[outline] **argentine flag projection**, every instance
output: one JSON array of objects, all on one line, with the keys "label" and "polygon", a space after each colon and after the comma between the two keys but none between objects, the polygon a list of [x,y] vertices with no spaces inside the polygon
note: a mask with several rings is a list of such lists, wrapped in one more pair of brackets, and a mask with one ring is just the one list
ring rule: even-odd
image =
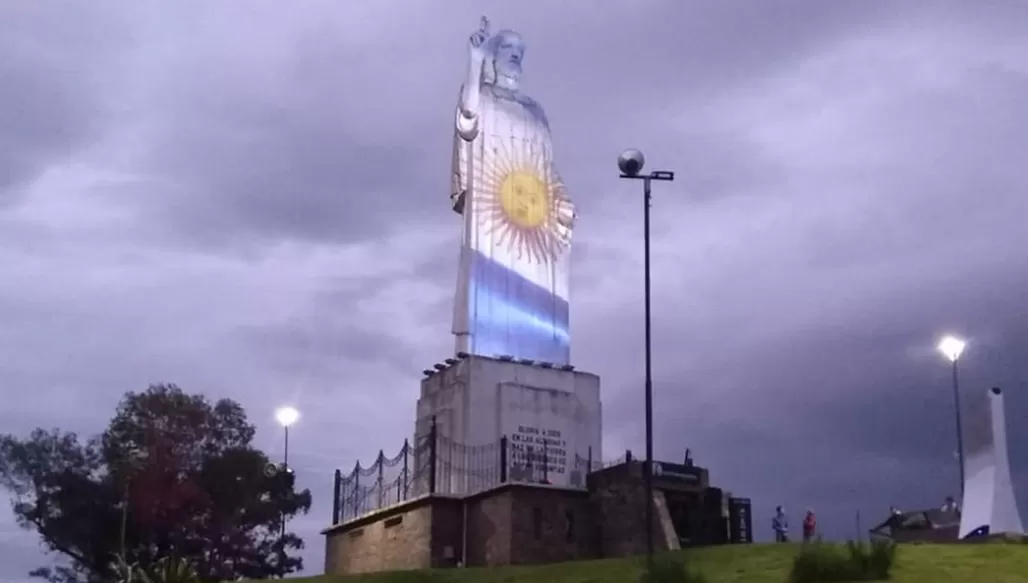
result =
[{"label": "argentine flag projection", "polygon": [[469,76],[461,91],[455,118],[451,199],[454,210],[463,216],[460,265],[453,323],[457,351],[487,356],[508,356],[563,365],[570,362],[569,315],[569,258],[575,210],[554,165],[550,128],[541,106],[521,92],[518,81],[525,47],[519,35],[509,30],[491,36],[485,19],[481,29],[472,36]]}]

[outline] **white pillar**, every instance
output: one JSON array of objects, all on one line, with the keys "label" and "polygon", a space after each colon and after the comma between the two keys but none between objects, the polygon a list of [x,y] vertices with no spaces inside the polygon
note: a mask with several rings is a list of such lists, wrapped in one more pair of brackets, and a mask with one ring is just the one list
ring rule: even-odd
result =
[{"label": "white pillar", "polygon": [[969,411],[965,436],[965,474],[966,478],[960,528],[960,539],[987,527],[989,534],[1025,534],[1015,498],[1010,469],[1007,444],[1003,392],[999,387],[987,391],[983,398],[976,399]]}]

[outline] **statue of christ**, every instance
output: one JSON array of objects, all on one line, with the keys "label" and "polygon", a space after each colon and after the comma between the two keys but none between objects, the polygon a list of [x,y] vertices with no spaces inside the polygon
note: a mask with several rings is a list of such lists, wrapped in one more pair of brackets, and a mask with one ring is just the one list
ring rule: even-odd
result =
[{"label": "statue of christ", "polygon": [[520,78],[525,47],[520,35],[508,29],[490,36],[488,19],[483,18],[481,27],[469,38],[469,67],[456,110],[453,146],[452,208],[464,218],[453,331],[456,337],[456,351],[487,356],[508,356],[560,365],[569,364],[569,257],[575,210],[554,165],[549,123],[540,105],[521,91]]}]

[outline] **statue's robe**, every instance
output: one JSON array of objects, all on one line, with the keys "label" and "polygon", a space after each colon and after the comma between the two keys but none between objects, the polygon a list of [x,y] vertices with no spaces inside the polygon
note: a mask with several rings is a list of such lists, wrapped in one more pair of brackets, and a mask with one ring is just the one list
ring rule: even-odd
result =
[{"label": "statue's robe", "polygon": [[[476,119],[465,118],[458,103],[455,122],[451,199],[455,211],[463,216],[461,255],[453,324],[457,352],[493,356],[507,356],[562,365],[569,362],[569,255],[575,210],[555,169],[549,126],[540,106],[521,94],[499,96],[490,85],[483,85]],[[519,172],[529,175],[528,184],[543,184],[544,196],[532,216],[545,206],[545,218],[540,225],[526,225],[533,220],[519,220],[510,213],[529,212],[513,208],[510,174]]]}]

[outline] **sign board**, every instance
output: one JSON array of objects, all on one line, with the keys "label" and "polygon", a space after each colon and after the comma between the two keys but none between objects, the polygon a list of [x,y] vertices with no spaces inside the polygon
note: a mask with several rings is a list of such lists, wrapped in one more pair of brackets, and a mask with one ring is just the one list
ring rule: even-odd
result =
[{"label": "sign board", "polygon": [[501,428],[508,437],[511,478],[517,481],[545,482],[557,485],[570,485],[570,476],[580,444],[589,445],[588,435],[582,435],[582,429],[575,419],[578,406],[576,395],[563,391],[523,386],[513,383],[500,383]]},{"label": "sign board", "polygon": [[748,544],[753,542],[752,521],[752,506],[750,498],[731,498],[729,502],[729,534],[730,542],[734,544]]},{"label": "sign board", "polygon": [[658,480],[668,482],[672,482],[688,484],[699,484],[700,482],[702,473],[700,468],[679,464],[659,462],[653,462],[653,476]]}]

